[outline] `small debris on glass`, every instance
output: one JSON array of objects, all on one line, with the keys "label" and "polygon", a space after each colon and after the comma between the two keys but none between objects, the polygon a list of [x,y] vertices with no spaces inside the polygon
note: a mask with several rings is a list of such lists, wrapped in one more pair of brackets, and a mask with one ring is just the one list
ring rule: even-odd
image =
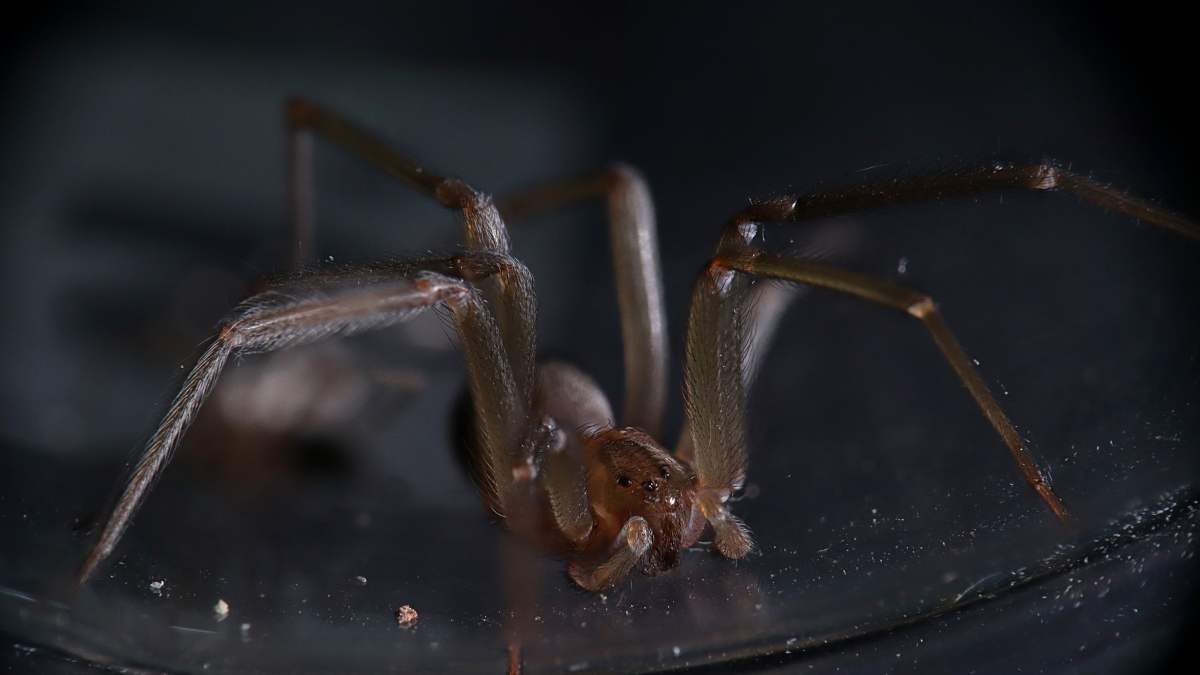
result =
[{"label": "small debris on glass", "polygon": [[357,585],[364,586],[368,584],[368,580],[365,576],[359,575],[354,577],[354,581]]},{"label": "small debris on glass", "polygon": [[149,583],[149,589],[157,595],[161,595],[162,591],[165,586],[165,580],[154,580]]},{"label": "small debris on glass", "polygon": [[403,605],[395,611],[395,616],[397,623],[401,628],[408,629],[413,628],[419,619],[419,614],[415,609],[408,605]]},{"label": "small debris on glass", "polygon": [[223,599],[219,599],[213,607],[213,612],[215,619],[219,622],[225,620],[229,614],[230,608],[227,602]]}]

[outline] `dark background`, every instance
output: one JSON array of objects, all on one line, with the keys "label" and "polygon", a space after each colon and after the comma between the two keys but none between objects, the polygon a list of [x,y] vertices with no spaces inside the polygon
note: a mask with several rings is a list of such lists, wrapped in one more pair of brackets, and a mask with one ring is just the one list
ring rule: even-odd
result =
[{"label": "dark background", "polygon": [[[203,422],[122,546],[126,560],[80,598],[63,589],[125,460],[155,424],[179,367],[229,307],[286,256],[279,101],[294,92],[334,105],[430,163],[495,193],[621,159],[641,168],[656,195],[673,350],[681,352],[689,287],[725,220],[749,199],[987,161],[1054,159],[1191,216],[1198,213],[1188,22],[1141,6],[1109,10],[1043,3],[768,5],[716,9],[632,3],[543,8],[527,3],[336,4],[213,3],[46,8],[6,22],[0,140],[0,243],[10,300],[3,345],[4,530],[0,586],[40,599],[41,614],[13,601],[2,626],[15,672],[79,659],[196,669],[288,669],[288,643],[308,643],[308,667],[338,669],[355,649],[361,670],[377,670],[383,634],[404,657],[444,664],[436,648],[462,653],[462,668],[485,669],[504,599],[495,589],[505,540],[486,520],[447,457],[444,421],[462,378],[456,357],[416,331],[354,341],[331,362],[418,374],[422,391],[373,393],[352,420],[301,433],[232,431],[216,412]],[[750,409],[757,497],[741,507],[765,554],[735,568],[698,553],[669,579],[637,580],[602,606],[565,588],[557,561],[544,561],[543,611],[553,624],[531,649],[530,668],[563,668],[562,653],[591,654],[591,667],[668,668],[739,658],[748,667],[944,670],[1146,670],[1179,649],[1193,592],[1194,522],[1093,563],[1076,561],[1031,590],[896,634],[875,629],[968,592],[1043,561],[1066,538],[1083,547],[1170,489],[1186,514],[1197,464],[1196,246],[1062,196],[1003,194],[827,222],[850,243],[836,257],[854,269],[899,279],[897,259],[910,261],[903,282],[931,292],[1007,407],[1086,523],[1078,540],[1053,529],[915,325],[853,301],[815,293],[790,313]],[[619,402],[620,350],[601,213],[586,207],[514,227],[515,250],[539,277],[541,346],[580,362]],[[452,219],[352,160],[318,149],[322,252],[341,261],[453,247]],[[386,604],[418,597],[430,649],[392,643]],[[195,624],[220,593],[240,612],[200,645],[160,627]],[[146,594],[145,579],[164,577],[175,590],[164,599]],[[1087,604],[1071,607],[1072,589],[1102,587]],[[274,366],[250,359],[242,385]],[[672,662],[670,646],[682,642],[696,659]],[[370,578],[369,595],[344,584],[358,573]],[[255,625],[255,641],[238,640],[241,618]],[[284,447],[248,461],[238,449]],[[53,612],[75,618],[57,630]]]}]

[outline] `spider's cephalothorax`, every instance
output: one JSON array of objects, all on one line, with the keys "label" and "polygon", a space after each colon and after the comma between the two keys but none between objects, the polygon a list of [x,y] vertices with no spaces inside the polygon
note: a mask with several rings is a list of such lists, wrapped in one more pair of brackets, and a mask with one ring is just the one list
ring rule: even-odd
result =
[{"label": "spider's cephalothorax", "polygon": [[[652,576],[678,565],[680,552],[696,543],[708,524],[712,522],[719,551],[731,557],[743,557],[751,547],[748,530],[725,509],[728,491],[708,489],[687,458],[671,453],[641,428],[615,426],[613,412],[604,393],[592,379],[574,366],[558,360],[538,364],[531,416],[541,421],[529,435],[531,449],[516,456],[506,498],[495,493],[479,431],[466,437],[475,440],[466,455],[484,499],[494,511],[504,514],[509,528],[570,558],[569,574],[576,583],[589,590],[605,588],[635,569]],[[476,427],[482,416],[475,415]]]},{"label": "spider's cephalothorax", "polygon": [[[145,449],[79,576],[83,581],[114,548],[151,485],[161,473],[231,357],[249,352],[281,350],[333,335],[346,335],[392,325],[433,307],[443,307],[452,318],[465,355],[470,398],[470,467],[487,505],[513,529],[570,556],[569,574],[581,586],[594,591],[616,583],[637,567],[652,575],[676,565],[679,553],[710,527],[715,551],[739,559],[752,549],[748,529],[729,512],[727,499],[745,480],[744,388],[751,382],[776,321],[788,303],[778,284],[748,284],[754,277],[827,288],[904,312],[922,323],[946,360],[1012,454],[1026,481],[1061,520],[1069,515],[928,295],[811,259],[762,251],[760,234],[767,223],[798,223],[880,206],[1001,189],[1066,190],[1092,202],[1198,240],[1200,228],[1183,218],[1058,166],[1001,164],[760,202],[741,210],[725,227],[716,252],[698,275],[690,307],[683,367],[686,422],[672,454],[659,445],[667,387],[667,332],[653,207],[647,186],[636,171],[619,165],[591,177],[551,184],[508,199],[502,208],[464,182],[430,172],[336,114],[299,99],[287,103],[292,208],[295,215],[297,263],[312,260],[312,135],[317,134],[363,156],[445,207],[461,212],[467,249],[459,255],[302,273],[240,305],[198,360]],[[506,220],[578,199],[597,197],[607,199],[625,356],[625,395],[620,428],[605,396],[588,377],[566,364],[536,362],[536,298],[531,274],[511,253]]]},{"label": "spider's cephalothorax", "polygon": [[624,524],[634,517],[640,517],[648,524],[652,539],[639,567],[646,574],[652,575],[677,566],[679,551],[694,544],[707,524],[696,502],[697,479],[690,466],[672,456],[644,432],[631,428],[611,428],[588,435],[585,453],[588,494],[596,521],[597,532],[603,541],[613,541]]}]

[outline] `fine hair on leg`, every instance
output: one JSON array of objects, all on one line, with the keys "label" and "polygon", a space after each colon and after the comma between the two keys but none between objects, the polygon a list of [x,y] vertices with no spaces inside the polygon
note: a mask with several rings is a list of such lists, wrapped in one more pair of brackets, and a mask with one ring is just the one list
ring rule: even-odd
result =
[{"label": "fine hair on leg", "polygon": [[[351,335],[396,324],[436,305],[448,308],[461,337],[467,364],[469,386],[476,405],[477,425],[488,476],[481,487],[490,506],[501,514],[511,477],[512,449],[522,447],[520,435],[526,432],[527,400],[521,396],[507,358],[496,358],[506,350],[492,315],[469,281],[442,273],[456,271],[480,279],[524,267],[507,256],[472,254],[452,258],[400,263],[297,277],[245,301],[221,327],[213,340],[195,363],[127,479],[126,486],[78,575],[82,584],[116,546],[134,514],[169,461],[231,356],[283,350],[335,335]],[[532,364],[532,354],[522,359]]]}]

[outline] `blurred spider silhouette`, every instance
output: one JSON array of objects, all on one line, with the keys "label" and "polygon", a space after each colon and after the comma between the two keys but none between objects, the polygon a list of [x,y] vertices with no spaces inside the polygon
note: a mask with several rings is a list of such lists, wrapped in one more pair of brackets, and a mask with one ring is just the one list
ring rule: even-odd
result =
[{"label": "blurred spider silhouette", "polygon": [[[506,200],[501,206],[463,181],[432,174],[336,114],[301,99],[288,102],[290,201],[296,226],[297,267],[309,258],[314,227],[311,162],[314,135],[355,152],[449,209],[461,210],[467,250],[459,255],[299,273],[248,299],[232,313],[194,366],[136,465],[116,506],[79,573],[82,583],[113,550],[155,479],[163,470],[233,355],[281,350],[335,335],[346,335],[395,324],[436,306],[447,310],[460,337],[467,367],[470,419],[464,434],[469,469],[485,502],[512,530],[569,559],[568,574],[579,586],[594,591],[613,585],[637,568],[650,576],[677,566],[680,551],[695,544],[709,528],[716,552],[737,560],[754,547],[748,528],[731,513],[729,500],[743,485],[747,469],[743,403],[778,315],[788,304],[776,285],[752,283],[756,277],[828,288],[904,312],[919,320],[1011,453],[1026,481],[1061,521],[1071,517],[927,295],[818,261],[770,253],[759,247],[763,224],[803,221],[894,204],[1003,189],[1066,190],[1096,204],[1200,240],[1200,229],[1177,216],[1055,165],[995,165],[759,202],[737,213],[722,231],[715,254],[698,275],[691,303],[683,367],[686,422],[673,453],[661,441],[667,372],[667,335],[653,208],[647,187],[636,171],[621,165],[591,177],[544,186]],[[625,357],[625,406],[619,427],[606,396],[588,376],[566,362],[538,362],[535,343],[536,303],[533,280],[525,266],[512,255],[504,219],[596,196],[607,199]]]}]

